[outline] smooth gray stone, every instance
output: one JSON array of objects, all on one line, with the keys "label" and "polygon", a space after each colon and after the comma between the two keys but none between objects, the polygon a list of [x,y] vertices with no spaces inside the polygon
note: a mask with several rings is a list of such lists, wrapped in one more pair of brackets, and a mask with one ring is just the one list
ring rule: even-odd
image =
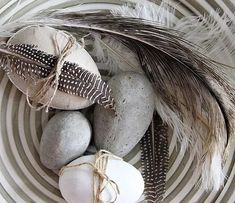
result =
[{"label": "smooth gray stone", "polygon": [[113,153],[118,156],[122,157],[129,153],[140,140],[143,136],[148,128],[151,122],[154,110],[154,91],[151,84],[145,76],[137,73],[131,72],[124,72],[112,77],[108,83],[112,90],[112,96],[115,98],[116,112],[104,108],[96,105],[94,113],[94,138],[95,144],[98,149],[104,149],[109,151]]},{"label": "smooth gray stone", "polygon": [[39,151],[41,161],[43,165],[50,169],[55,170],[61,169],[65,165],[77,158],[81,156],[86,150],[90,142],[91,138],[91,127],[87,119],[79,112],[71,112],[61,112],[52,117],[44,129],[40,144],[40,153]]}]

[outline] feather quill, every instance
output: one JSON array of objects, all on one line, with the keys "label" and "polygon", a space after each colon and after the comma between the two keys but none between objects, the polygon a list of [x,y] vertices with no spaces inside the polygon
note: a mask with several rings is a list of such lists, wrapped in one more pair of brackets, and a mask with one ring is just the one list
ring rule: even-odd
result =
[{"label": "feather quill", "polygon": [[[10,73],[14,73],[18,75],[25,80],[31,80],[35,81],[38,79],[46,78],[50,73],[52,69],[56,64],[57,60],[57,57],[46,53],[41,51],[37,49],[32,45],[21,44],[19,45],[0,45],[0,62],[1,66],[6,72]],[[106,108],[114,108],[114,101],[111,95],[111,90],[106,83],[101,80],[100,76],[93,74],[86,70],[80,67],[76,64],[65,62],[63,65],[62,72],[59,79],[59,84],[58,89],[66,93],[75,95],[83,97],[88,99],[93,102],[96,102]]]}]

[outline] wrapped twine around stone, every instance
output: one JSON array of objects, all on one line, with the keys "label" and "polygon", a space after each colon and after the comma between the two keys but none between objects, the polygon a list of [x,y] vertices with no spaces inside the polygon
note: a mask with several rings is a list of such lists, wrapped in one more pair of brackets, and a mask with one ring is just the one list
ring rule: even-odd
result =
[{"label": "wrapped twine around stone", "polygon": [[[66,56],[67,56],[71,53],[73,49],[76,44],[76,40],[70,33],[66,32],[68,36],[68,41],[63,49],[61,51],[57,40],[57,34],[62,31],[58,31],[55,36],[53,40],[57,51],[58,53],[58,60],[56,66],[52,68],[51,72],[47,77],[40,79],[37,80],[27,88],[26,94],[26,98],[27,102],[31,108],[35,108],[36,110],[40,110],[46,107],[46,112],[48,112],[51,103],[58,89],[59,81],[59,79]],[[38,84],[43,84],[42,86],[36,94],[29,98],[29,90],[34,86]],[[41,103],[42,99],[49,93],[50,88],[54,88],[53,92],[49,97],[46,103],[38,107],[38,103]]]},{"label": "wrapped twine around stone", "polygon": [[[93,197],[93,203],[115,203],[119,194],[120,194],[119,188],[117,184],[106,175],[106,170],[108,162],[109,159],[113,159],[122,160],[122,159],[105,150],[100,150],[100,151],[96,153],[96,157],[95,162],[94,164],[87,162],[79,164],[65,166],[60,170],[59,175],[60,177],[64,173],[66,169],[75,168],[77,168],[85,165],[89,166],[93,168],[94,178]],[[108,201],[104,201],[101,199],[101,195],[107,186],[111,186],[113,190],[115,195],[109,200]]]}]

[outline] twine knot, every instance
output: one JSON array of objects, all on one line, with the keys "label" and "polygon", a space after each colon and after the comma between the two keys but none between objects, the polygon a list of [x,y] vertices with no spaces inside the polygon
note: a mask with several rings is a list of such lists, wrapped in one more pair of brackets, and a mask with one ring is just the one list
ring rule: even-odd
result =
[{"label": "twine knot", "polygon": [[[115,159],[122,160],[121,158],[116,156],[105,150],[100,150],[96,155],[95,163],[93,164],[88,162],[79,164],[73,165],[64,166],[60,171],[59,176],[60,176],[64,173],[66,169],[72,168],[76,168],[85,165],[87,165],[93,168],[94,178],[93,197],[94,203],[115,203],[119,194],[120,194],[119,188],[117,184],[106,175],[106,171],[107,165],[109,159]],[[113,189],[114,195],[110,200],[106,201],[102,200],[101,196],[102,192],[109,186]]]},{"label": "twine knot", "polygon": [[[26,98],[27,102],[31,108],[35,108],[36,110],[40,110],[45,107],[46,107],[46,112],[48,112],[51,103],[58,89],[59,83],[59,77],[60,77],[65,59],[71,52],[76,44],[76,40],[71,34],[66,32],[68,36],[68,41],[63,49],[61,51],[58,42],[57,35],[62,31],[58,31],[55,36],[54,41],[58,54],[58,58],[57,62],[55,66],[47,77],[40,79],[37,80],[27,88],[26,94]],[[42,86],[37,93],[30,97],[30,101],[29,98],[29,90],[33,88],[34,86],[39,84],[42,84]],[[48,95],[49,91],[52,87],[53,88],[53,92],[49,97],[48,99],[43,105],[39,106],[37,105],[44,99],[46,95]]]}]

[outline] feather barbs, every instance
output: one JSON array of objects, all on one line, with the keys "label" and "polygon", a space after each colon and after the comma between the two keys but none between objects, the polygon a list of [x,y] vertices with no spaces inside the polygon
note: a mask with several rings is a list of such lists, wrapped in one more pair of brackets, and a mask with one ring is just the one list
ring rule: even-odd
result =
[{"label": "feather barbs", "polygon": [[[41,80],[43,83],[43,79],[47,77],[51,74],[51,69],[56,65],[58,57],[46,53],[42,51],[35,48],[34,46],[25,44],[21,44],[19,45],[1,45],[0,50],[0,58],[3,66],[8,73],[14,73],[18,75],[25,80],[30,82],[34,81]],[[64,62],[59,79],[58,90],[66,93],[80,96],[88,99],[93,102],[97,102],[98,104],[102,105],[106,108],[114,108],[114,101],[111,95],[111,90],[106,83],[102,81],[101,77],[86,70],[73,63]]]}]

